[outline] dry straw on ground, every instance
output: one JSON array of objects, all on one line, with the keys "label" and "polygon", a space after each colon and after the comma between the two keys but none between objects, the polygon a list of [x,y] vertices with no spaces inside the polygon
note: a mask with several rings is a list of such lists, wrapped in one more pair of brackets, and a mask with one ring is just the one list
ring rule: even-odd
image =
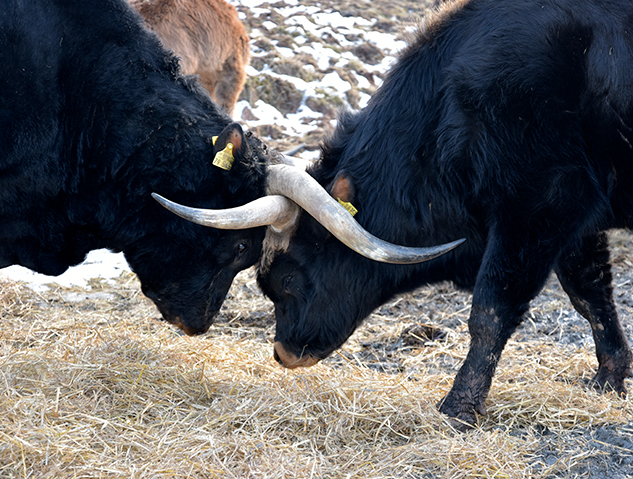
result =
[{"label": "dry straw on ground", "polygon": [[[488,401],[489,413],[477,430],[463,434],[454,431],[434,407],[451,386],[453,374],[467,350],[466,318],[469,310],[459,303],[440,314],[458,321],[442,341],[427,341],[404,351],[403,372],[381,372],[366,365],[356,354],[369,339],[379,343],[402,333],[402,318],[377,315],[380,332],[369,322],[340,353],[310,370],[284,372],[271,358],[271,307],[256,291],[251,272],[241,273],[217,325],[206,337],[186,338],[158,320],[154,307],[141,294],[132,275],[119,279],[114,286],[96,283],[86,290],[53,289],[39,294],[15,283],[0,283],[0,478],[91,478],[95,477],[172,478],[254,477],[261,478],[374,478],[474,477],[517,478],[572,474],[586,458],[599,454],[573,433],[580,427],[630,424],[633,411],[632,401],[595,393],[585,386],[596,365],[592,351],[536,342],[516,341],[509,344]],[[541,461],[542,430],[555,432],[561,455],[555,464]],[[435,290],[422,290],[418,295],[443,295]],[[382,312],[398,310],[398,300]]]}]

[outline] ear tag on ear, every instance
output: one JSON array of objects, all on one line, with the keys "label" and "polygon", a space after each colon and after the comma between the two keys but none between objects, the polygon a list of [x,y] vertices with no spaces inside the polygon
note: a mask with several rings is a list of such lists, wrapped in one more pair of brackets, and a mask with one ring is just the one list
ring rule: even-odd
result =
[{"label": "ear tag on ear", "polygon": [[212,143],[214,146],[218,138],[218,136],[212,136]]},{"label": "ear tag on ear", "polygon": [[353,216],[359,211],[349,202],[345,202],[343,201],[339,198],[337,198],[337,201]]},{"label": "ear tag on ear", "polygon": [[227,146],[222,150],[216,153],[212,164],[227,171],[231,169],[234,161],[233,150],[233,143],[227,143]]}]

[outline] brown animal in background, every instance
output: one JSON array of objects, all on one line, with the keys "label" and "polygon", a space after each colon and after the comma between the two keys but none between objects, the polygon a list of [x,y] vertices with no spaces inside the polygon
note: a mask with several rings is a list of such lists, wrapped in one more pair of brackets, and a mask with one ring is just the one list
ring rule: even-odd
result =
[{"label": "brown animal in background", "polygon": [[183,73],[198,75],[216,103],[231,115],[245,81],[245,69],[249,59],[249,38],[235,8],[223,0],[130,0],[131,5],[140,13],[149,27],[157,33],[166,47],[174,51],[181,59]]}]

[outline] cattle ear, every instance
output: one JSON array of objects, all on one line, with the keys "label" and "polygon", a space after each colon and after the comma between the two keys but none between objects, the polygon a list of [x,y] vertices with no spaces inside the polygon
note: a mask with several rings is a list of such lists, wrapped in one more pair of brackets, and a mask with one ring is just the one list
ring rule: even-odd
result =
[{"label": "cattle ear", "polygon": [[352,201],[354,201],[355,195],[355,190],[351,178],[345,171],[341,171],[337,175],[334,180],[330,189],[331,196],[335,199],[353,216],[359,211],[352,205]]},{"label": "cattle ear", "polygon": [[332,197],[343,202],[350,203],[354,201],[354,187],[351,179],[348,174],[344,171],[340,171],[335,178],[330,189],[330,193]]},{"label": "cattle ear", "polygon": [[231,170],[235,157],[241,155],[244,143],[244,134],[241,126],[237,123],[232,123],[223,129],[222,133],[213,139],[214,143],[214,154],[213,165],[221,168],[225,170]]}]

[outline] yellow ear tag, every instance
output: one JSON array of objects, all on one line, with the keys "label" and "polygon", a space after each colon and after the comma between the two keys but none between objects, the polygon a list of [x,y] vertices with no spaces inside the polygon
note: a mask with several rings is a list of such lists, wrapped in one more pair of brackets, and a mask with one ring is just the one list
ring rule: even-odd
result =
[{"label": "yellow ear tag", "polygon": [[231,169],[234,161],[233,150],[233,143],[228,143],[225,149],[218,152],[215,156],[212,164],[227,171]]},{"label": "yellow ear tag", "polygon": [[349,202],[345,202],[337,198],[337,201],[353,216],[359,211]]},{"label": "yellow ear tag", "polygon": [[218,138],[218,136],[212,136],[212,143],[214,146]]}]

